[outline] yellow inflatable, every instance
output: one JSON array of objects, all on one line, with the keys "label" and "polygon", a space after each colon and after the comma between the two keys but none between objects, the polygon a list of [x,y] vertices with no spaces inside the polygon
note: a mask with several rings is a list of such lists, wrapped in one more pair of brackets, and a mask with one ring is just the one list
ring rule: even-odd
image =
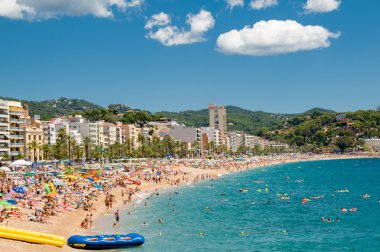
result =
[{"label": "yellow inflatable", "polygon": [[33,243],[35,243],[51,245],[59,247],[63,247],[65,243],[65,238],[60,236],[53,235],[35,232],[28,231],[19,229],[9,228],[4,227],[0,226],[0,238],[2,238],[23,241]]}]

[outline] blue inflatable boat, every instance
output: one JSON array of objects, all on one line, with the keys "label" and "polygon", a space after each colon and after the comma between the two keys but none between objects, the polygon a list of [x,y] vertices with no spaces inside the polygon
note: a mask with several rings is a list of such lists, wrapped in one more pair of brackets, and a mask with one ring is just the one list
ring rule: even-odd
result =
[{"label": "blue inflatable boat", "polygon": [[67,243],[70,247],[82,249],[96,250],[105,249],[113,249],[129,247],[138,246],[142,245],[145,241],[144,237],[136,233],[129,233],[131,234],[111,235],[85,236],[76,235],[69,237]]}]

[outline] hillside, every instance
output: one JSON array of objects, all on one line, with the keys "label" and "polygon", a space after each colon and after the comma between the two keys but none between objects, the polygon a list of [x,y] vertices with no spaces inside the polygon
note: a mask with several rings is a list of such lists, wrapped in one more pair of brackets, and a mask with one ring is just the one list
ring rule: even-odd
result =
[{"label": "hillside", "polygon": [[[263,132],[262,133],[263,136],[269,139],[285,142],[291,145],[302,147],[312,150],[319,149],[326,147],[331,148],[338,148],[342,150],[359,145],[363,145],[359,139],[364,138],[380,137],[380,112],[373,110],[361,110],[353,112],[348,112],[344,114],[332,113],[315,113],[311,115],[305,114],[298,115],[290,119],[281,127]],[[341,118],[337,118],[338,114]]]},{"label": "hillside", "polygon": [[7,99],[12,100],[21,101],[24,106],[28,108],[31,116],[36,115],[40,115],[42,120],[48,120],[53,117],[64,115],[69,115],[77,112],[81,112],[92,109],[98,109],[103,108],[96,104],[80,99],[75,99],[63,98],[53,99],[42,101],[35,101],[21,100],[13,98],[4,97],[0,97],[0,99]]},{"label": "hillside", "polygon": [[[260,111],[252,111],[244,109],[234,106],[226,106],[227,116],[228,130],[235,130],[244,131],[248,133],[253,133],[263,127],[272,127],[280,125],[289,117],[293,115],[280,114],[268,113]],[[159,112],[159,114],[165,117],[171,118],[178,121],[179,123],[197,127],[208,126],[209,120],[208,109],[204,109],[196,111],[191,110],[180,112]]]},{"label": "hillside", "polygon": [[[166,117],[178,121],[178,123],[196,127],[207,126],[209,122],[208,113],[208,109],[196,110],[190,110],[178,112],[169,112],[165,111],[152,114],[147,111],[147,113],[126,113],[132,108],[124,104],[111,104],[106,108],[90,102],[80,99],[59,98],[42,101],[32,101],[22,100],[20,101],[28,107],[31,116],[38,114],[42,120],[48,120],[53,117],[78,113],[82,114],[92,120],[105,120],[111,122],[119,120],[116,116],[117,113],[122,113],[126,115],[121,120],[126,123],[132,123],[138,121],[142,122],[152,120],[161,117]],[[318,108],[314,108],[301,114],[283,114],[269,113],[261,111],[253,111],[234,106],[226,106],[228,127],[229,130],[235,130],[244,131],[248,133],[255,134],[266,135],[269,130],[282,129],[286,122],[293,126],[304,122],[309,115],[316,116],[325,113],[334,115],[335,111]],[[18,100],[12,98],[0,97],[0,98]],[[137,108],[133,111],[139,111]]]}]

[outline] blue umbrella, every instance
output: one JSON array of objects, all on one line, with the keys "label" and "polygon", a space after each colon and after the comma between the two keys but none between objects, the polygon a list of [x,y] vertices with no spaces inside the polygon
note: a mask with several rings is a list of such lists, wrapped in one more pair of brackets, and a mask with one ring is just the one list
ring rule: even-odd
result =
[{"label": "blue umbrella", "polygon": [[15,205],[17,204],[17,201],[13,200],[7,200],[8,203]]},{"label": "blue umbrella", "polygon": [[21,186],[17,186],[11,189],[17,193],[25,194],[26,193],[25,189]]},{"label": "blue umbrella", "polygon": [[86,179],[92,182],[96,181],[92,178],[88,178]]},{"label": "blue umbrella", "polygon": [[94,188],[99,189],[103,189],[103,187],[99,185],[95,185]]}]

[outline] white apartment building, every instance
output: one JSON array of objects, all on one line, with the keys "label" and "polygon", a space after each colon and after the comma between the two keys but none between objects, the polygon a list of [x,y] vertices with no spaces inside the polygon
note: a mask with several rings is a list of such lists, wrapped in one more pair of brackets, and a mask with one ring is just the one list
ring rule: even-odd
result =
[{"label": "white apartment building", "polygon": [[82,140],[87,137],[88,137],[93,145],[99,145],[99,128],[97,123],[95,122],[90,122],[84,118],[80,115],[76,115],[75,117],[67,118],[67,122],[69,126],[70,130],[74,130],[78,131],[80,135]]},{"label": "white apartment building", "polygon": [[244,141],[243,143],[245,147],[253,148],[254,147],[257,145],[263,146],[267,144],[268,141],[260,137],[252,135],[249,135],[245,134],[244,137]]},{"label": "white apartment building", "polygon": [[53,123],[50,121],[43,121],[42,124],[43,125],[44,139],[45,144],[53,145],[56,144],[57,136],[57,132],[56,132],[54,123]]},{"label": "white apartment building", "polygon": [[360,139],[362,140],[372,149],[376,151],[379,151],[380,149],[380,138],[371,138],[367,139]]},{"label": "white apartment building", "polygon": [[0,100],[0,158],[1,158],[5,155],[10,155],[10,141],[9,137],[10,133],[9,130],[9,118],[8,101],[2,100]]},{"label": "white apartment building", "polygon": [[229,142],[229,148],[233,151],[237,151],[240,146],[243,146],[244,142],[244,134],[240,132],[230,132],[228,136]]}]

